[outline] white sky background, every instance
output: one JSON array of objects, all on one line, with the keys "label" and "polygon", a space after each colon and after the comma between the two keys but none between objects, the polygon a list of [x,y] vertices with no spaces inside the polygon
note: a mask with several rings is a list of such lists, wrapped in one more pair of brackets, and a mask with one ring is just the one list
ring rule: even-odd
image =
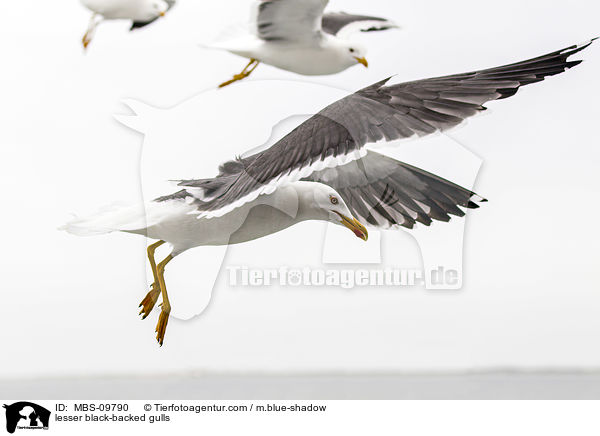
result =
[{"label": "white sky background", "polygon": [[[221,82],[242,68],[245,61],[228,54],[203,50],[196,45],[248,16],[248,1],[205,2],[182,0],[163,21],[129,35],[126,23],[101,24],[87,56],[82,54],[80,40],[90,14],[75,1],[55,2],[19,0],[0,15],[1,79],[0,180],[2,184],[2,299],[0,319],[4,352],[0,358],[0,377],[192,370],[378,370],[447,369],[501,366],[546,367],[552,366],[599,367],[600,357],[597,341],[600,330],[600,286],[597,273],[599,231],[594,219],[599,215],[598,144],[600,53],[599,43],[580,54],[587,62],[565,74],[526,88],[513,98],[488,104],[490,111],[450,135],[485,161],[475,188],[491,202],[469,215],[466,231],[464,288],[457,292],[429,292],[422,290],[229,290],[223,273],[211,306],[201,318],[189,322],[170,321],[165,346],[159,350],[153,336],[157,313],[142,323],[136,316],[138,303],[146,292],[144,239],[122,234],[83,240],[55,231],[74,212],[86,212],[117,200],[132,201],[140,196],[139,165],[142,137],[113,120],[112,114],[126,111],[119,101],[131,97],[159,107],[171,107]],[[370,69],[353,68],[339,75],[309,79],[314,82],[353,91],[395,73],[408,80],[466,71],[526,59],[598,36],[599,5],[589,1],[571,1],[556,5],[546,1],[504,1],[501,6],[473,0],[446,2],[332,0],[330,9],[392,17],[403,27],[402,31],[358,36],[369,47]],[[279,236],[302,249],[291,261],[303,266],[316,255],[305,227],[299,226]],[[253,79],[305,79],[263,65],[253,74]],[[233,251],[229,262],[241,266],[257,253],[250,243]],[[261,110],[261,101],[239,101],[248,106],[248,124]],[[240,153],[258,144],[245,144],[244,128],[238,126]],[[410,236],[398,237],[418,257]],[[210,149],[212,132],[208,131],[204,147]]]}]

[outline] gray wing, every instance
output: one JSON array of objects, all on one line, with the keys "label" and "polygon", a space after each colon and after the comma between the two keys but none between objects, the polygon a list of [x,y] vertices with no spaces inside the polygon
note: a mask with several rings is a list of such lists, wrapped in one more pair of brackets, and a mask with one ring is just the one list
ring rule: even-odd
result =
[{"label": "gray wing", "polygon": [[397,225],[412,229],[417,222],[428,226],[435,220],[447,222],[452,214],[461,217],[466,214],[459,206],[466,208],[479,208],[475,201],[483,202],[487,201],[473,192],[428,172],[370,150],[364,157],[348,164],[315,172],[303,180],[324,183],[334,188],[342,197],[355,218],[364,223],[383,228],[391,228]]},{"label": "gray wing", "polygon": [[256,4],[255,19],[256,31],[259,38],[268,41],[276,41],[285,40],[298,41],[309,40],[321,37],[321,19],[328,0],[261,0]]},{"label": "gray wing", "polygon": [[[261,195],[273,192],[279,185],[299,180],[325,168],[338,166],[363,157],[365,153],[364,145],[382,140],[389,141],[416,136],[422,136],[449,129],[460,124],[467,118],[486,109],[483,103],[512,96],[523,86],[542,81],[545,77],[559,74],[576,65],[582,61],[568,61],[569,57],[589,46],[591,42],[578,46],[573,46],[536,58],[496,68],[387,86],[389,78],[337,101],[309,119],[268,149],[235,163],[237,173],[227,173],[227,186],[219,188],[219,194],[208,199],[197,198],[198,211],[205,216],[220,216]],[[211,184],[222,182],[198,181],[197,187],[208,189]]]},{"label": "gray wing", "polygon": [[[130,31],[147,26],[157,20],[160,17],[156,17],[148,21],[133,21],[131,27],[130,26]],[[165,0],[168,6],[168,10],[169,10],[175,5],[176,1],[177,0]]]},{"label": "gray wing", "polygon": [[364,32],[381,31],[399,27],[391,21],[384,18],[360,15],[355,15],[342,12],[335,13],[327,13],[323,16],[322,23],[322,28],[323,32],[341,37],[345,37],[348,35],[357,31]]}]

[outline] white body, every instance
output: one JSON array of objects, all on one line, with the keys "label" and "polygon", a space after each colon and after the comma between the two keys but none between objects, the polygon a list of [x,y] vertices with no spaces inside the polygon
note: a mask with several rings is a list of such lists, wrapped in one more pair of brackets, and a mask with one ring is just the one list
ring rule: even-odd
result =
[{"label": "white body", "polygon": [[159,12],[166,12],[164,7],[158,8],[155,6],[157,2],[153,0],[80,0],[83,6],[95,13],[100,15],[105,19],[129,19],[142,22],[151,20],[159,16]]},{"label": "white body", "polygon": [[310,41],[295,42],[291,41],[266,41],[254,36],[248,36],[242,39],[213,44],[211,48],[221,49],[249,59],[256,59],[263,63],[288,71],[304,75],[326,75],[338,73],[357,64],[356,58],[348,53],[348,42],[329,35],[325,35],[321,38],[315,38]]},{"label": "white body", "polygon": [[278,232],[302,221],[328,218],[327,214],[317,211],[305,206],[310,203],[310,191],[301,189],[301,185],[288,185],[277,190],[272,194],[259,197],[255,200],[240,207],[221,217],[209,218],[200,218],[194,212],[196,208],[181,201],[170,201],[166,207],[171,208],[175,213],[155,224],[134,233],[146,234],[150,239],[162,239],[172,244],[176,253],[198,246],[210,245],[215,246],[243,243]]},{"label": "white body", "polygon": [[[64,230],[80,236],[95,235],[117,231],[145,235],[152,239],[167,241],[172,245],[174,256],[194,247],[203,246],[216,246],[243,243],[278,232],[300,222],[311,220],[320,220],[338,222],[338,217],[328,210],[329,195],[337,194],[332,188],[318,183],[308,182],[297,182],[280,187],[270,195],[263,195],[251,202],[245,204],[220,217],[209,218],[199,217],[195,206],[183,200],[171,200],[163,202],[151,202],[144,206],[122,208],[104,212],[88,218],[76,219],[65,226]],[[335,208],[345,215],[352,216],[340,198],[340,204]]]}]

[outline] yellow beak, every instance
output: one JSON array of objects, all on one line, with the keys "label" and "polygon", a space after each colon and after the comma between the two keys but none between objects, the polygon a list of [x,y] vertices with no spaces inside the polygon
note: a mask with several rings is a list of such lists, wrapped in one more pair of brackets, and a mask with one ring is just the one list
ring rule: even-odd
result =
[{"label": "yellow beak", "polygon": [[367,68],[368,68],[369,64],[365,57],[361,58],[356,57],[354,58],[358,61],[357,62],[363,65]]},{"label": "yellow beak", "polygon": [[368,232],[366,228],[357,220],[353,218],[349,218],[341,213],[335,212],[339,215],[342,220],[342,224],[349,229],[353,231],[355,235],[365,241],[369,240],[368,239]]},{"label": "yellow beak", "polygon": [[164,17],[166,14],[166,12],[162,11],[159,13],[160,17]]}]

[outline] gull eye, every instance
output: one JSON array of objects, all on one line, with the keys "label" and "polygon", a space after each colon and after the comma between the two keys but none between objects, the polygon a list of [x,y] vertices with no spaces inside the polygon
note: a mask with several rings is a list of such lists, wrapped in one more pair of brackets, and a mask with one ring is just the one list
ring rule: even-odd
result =
[{"label": "gull eye", "polygon": [[340,204],[339,203],[339,202],[338,198],[334,197],[335,196],[330,196],[330,200],[331,204],[336,205]]},{"label": "gull eye", "polygon": [[355,49],[353,48],[351,48],[349,49],[350,53],[354,53],[355,51]]}]

